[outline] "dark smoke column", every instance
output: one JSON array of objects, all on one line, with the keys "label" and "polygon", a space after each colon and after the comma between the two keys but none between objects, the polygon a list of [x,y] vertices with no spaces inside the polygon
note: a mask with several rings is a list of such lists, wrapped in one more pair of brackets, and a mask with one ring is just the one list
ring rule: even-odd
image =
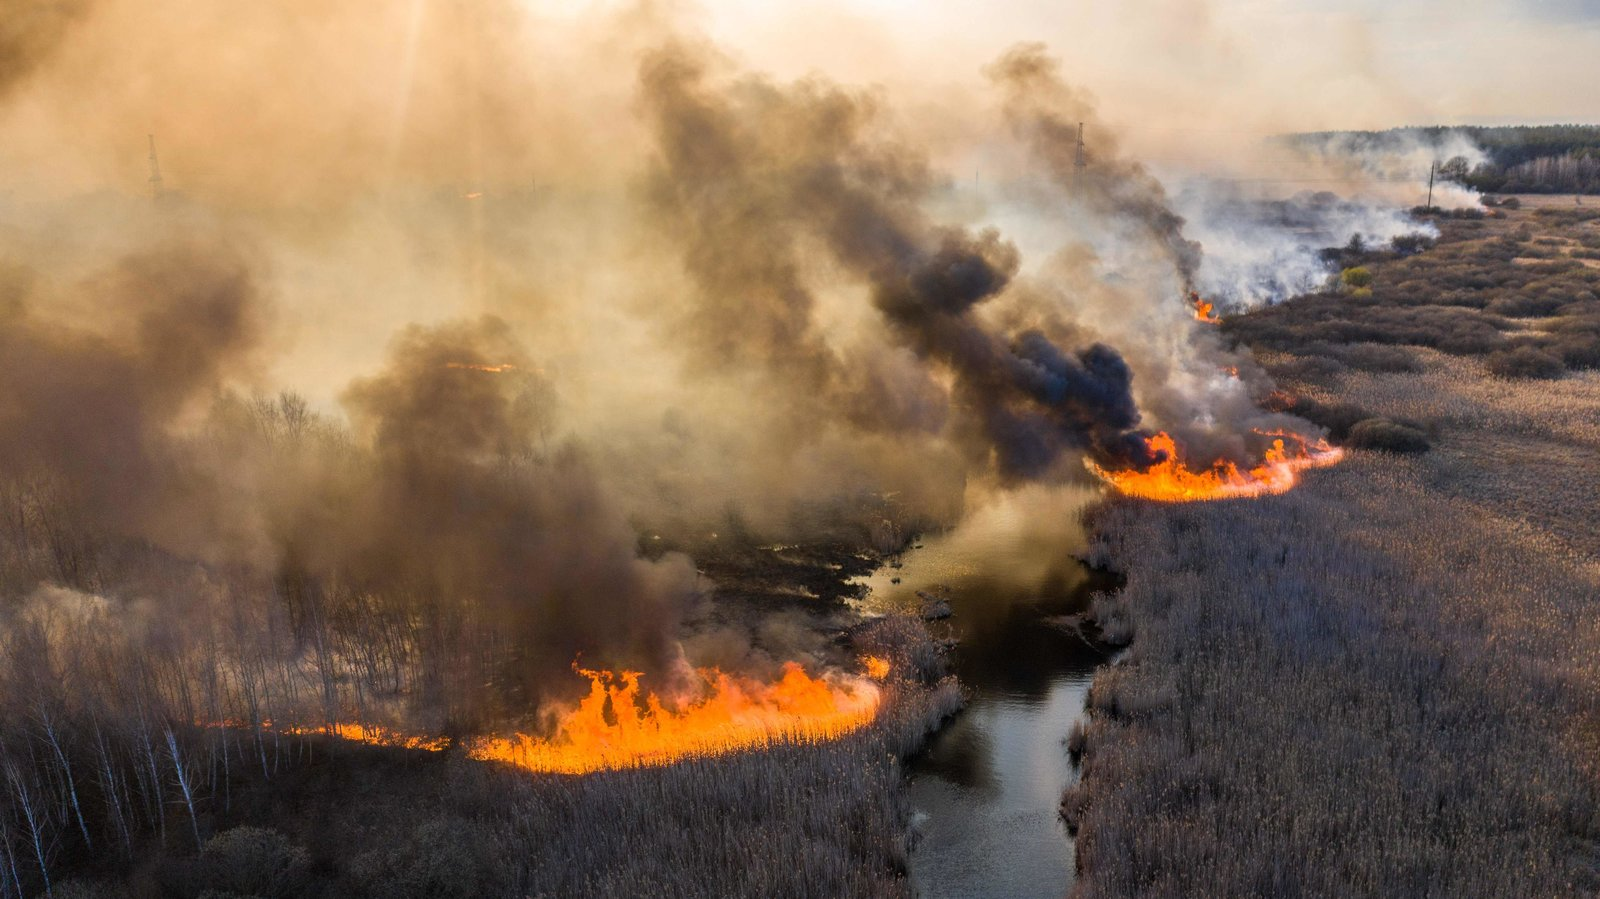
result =
[{"label": "dark smoke column", "polygon": [[[991,229],[977,232],[934,224],[920,208],[934,182],[920,153],[877,135],[874,102],[812,79],[788,88],[749,76],[727,85],[711,85],[706,62],[690,49],[674,45],[649,56],[641,71],[641,88],[662,155],[653,182],[654,200],[668,211],[691,271],[702,265],[707,231],[737,220],[742,240],[723,244],[729,253],[770,252],[789,260],[809,241],[820,245],[830,261],[865,282],[890,336],[929,366],[950,373],[958,415],[949,430],[979,464],[990,464],[1007,481],[1038,479],[1056,470],[1066,452],[1086,451],[1107,468],[1144,468],[1158,460],[1148,449],[1131,391],[1132,372],[1114,349],[1099,343],[1079,349],[1060,348],[1036,330],[1007,335],[991,329],[974,313],[981,304],[1004,293],[1021,264],[1016,248]],[[796,295],[798,266],[785,264],[764,285],[763,295]],[[723,263],[741,271],[744,290],[761,266],[749,261]],[[810,302],[784,305],[785,314],[811,316]],[[699,302],[727,304],[729,298],[717,294]],[[789,320],[790,326],[809,334],[816,330]],[[730,334],[741,327],[736,319],[724,323]]]}]

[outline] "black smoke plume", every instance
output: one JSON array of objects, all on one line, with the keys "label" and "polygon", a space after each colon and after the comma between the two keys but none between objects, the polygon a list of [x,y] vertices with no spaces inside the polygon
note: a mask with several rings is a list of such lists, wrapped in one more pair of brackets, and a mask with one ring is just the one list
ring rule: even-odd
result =
[{"label": "black smoke plume", "polygon": [[[681,554],[641,559],[635,530],[580,446],[554,438],[555,391],[502,321],[491,318],[406,329],[395,339],[388,365],[344,392],[351,428],[318,414],[294,397],[247,400],[232,390],[257,364],[273,316],[245,254],[220,243],[172,241],[69,284],[17,266],[0,273],[0,502],[8,512],[0,533],[0,590],[22,596],[46,582],[102,594],[126,614],[161,622],[161,651],[177,658],[208,645],[203,608],[284,623],[229,635],[228,652],[241,659],[267,658],[287,667],[312,666],[327,684],[316,702],[287,701],[276,711],[286,720],[322,714],[330,721],[375,703],[433,726],[467,726],[527,713],[544,699],[582,685],[567,671],[573,662],[649,672],[663,686],[680,669],[676,639],[682,607],[698,592],[697,574]],[[118,625],[136,641],[145,630],[131,618]],[[206,581],[175,587],[172,578]]]},{"label": "black smoke plume", "polygon": [[[813,79],[787,88],[749,76],[722,87],[711,82],[708,60],[692,48],[677,44],[648,58],[641,72],[642,91],[661,152],[653,191],[684,247],[684,258],[700,289],[697,310],[724,334],[752,335],[739,346],[782,371],[792,367],[794,351],[832,374],[820,382],[848,390],[851,379],[811,336],[812,298],[798,260],[804,247],[821,246],[830,262],[866,286],[889,340],[911,351],[928,366],[927,379],[948,376],[956,416],[947,427],[980,467],[992,467],[1005,480],[1033,479],[1053,471],[1068,450],[1087,451],[1109,467],[1144,467],[1154,462],[1138,427],[1131,372],[1114,349],[1097,343],[1077,350],[1060,349],[1039,331],[1002,334],[983,320],[981,306],[1005,292],[1021,263],[1016,249],[991,228],[978,232],[935,224],[921,206],[937,183],[921,154],[882,134],[874,101]],[[796,337],[777,353],[766,345],[774,334]],[[732,228],[738,232],[735,240],[717,239]]]}]

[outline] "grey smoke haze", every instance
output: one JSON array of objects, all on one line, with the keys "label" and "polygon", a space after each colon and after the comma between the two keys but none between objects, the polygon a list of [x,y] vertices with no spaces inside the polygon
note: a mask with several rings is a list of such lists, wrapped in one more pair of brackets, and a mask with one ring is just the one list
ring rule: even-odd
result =
[{"label": "grey smoke haze", "polygon": [[[417,697],[460,722],[536,700],[580,656],[592,664],[643,669],[664,682],[677,670],[676,629],[681,609],[699,590],[695,571],[681,555],[641,560],[635,530],[580,447],[550,437],[556,404],[551,388],[504,322],[491,318],[406,329],[395,340],[388,365],[344,392],[353,434],[289,399],[273,404],[241,401],[225,389],[263,351],[271,306],[250,274],[246,255],[214,241],[164,242],[67,286],[13,265],[0,278],[0,450],[6,502],[24,526],[5,555],[5,588],[28,592],[31,577],[132,600],[143,597],[148,574],[129,561],[143,545],[176,560],[199,559],[226,570],[243,564],[271,579],[297,633],[307,640],[352,601],[382,597],[366,614],[381,616],[412,604],[435,609],[452,628],[413,648],[418,666],[439,672]],[[47,311],[51,306],[92,308],[97,326],[64,322]],[[493,679],[486,692],[478,663],[461,666],[472,655],[488,661]],[[38,529],[49,535],[46,555],[26,551]]]},{"label": "grey smoke haze", "polygon": [[1345,246],[1358,235],[1367,247],[1382,248],[1401,235],[1437,236],[1437,230],[1431,223],[1419,222],[1400,209],[1375,200],[1347,199],[1327,191],[1303,191],[1281,200],[1252,197],[1235,184],[1194,177],[1181,181],[1172,200],[1188,221],[1188,231],[1207,248],[1194,281],[1197,291],[1226,310],[1247,308],[1284,299],[1325,286],[1333,274],[1318,252],[1326,248]]},{"label": "grey smoke haze", "polygon": [[[1173,211],[1164,187],[1140,163],[1120,157],[1116,137],[1098,121],[1093,102],[1068,86],[1061,78],[1059,62],[1048,55],[1043,44],[1022,44],[1006,52],[986,73],[1003,90],[1005,115],[1010,124],[1057,181],[1076,200],[1103,216],[1126,217],[1139,225],[1168,254],[1185,293],[1193,287],[1203,248],[1185,235],[1185,220]],[[1095,149],[1082,169],[1077,168],[1079,125]]]},{"label": "grey smoke haze", "polygon": [[[695,571],[680,554],[649,561],[637,557],[637,534],[578,446],[548,446],[554,395],[502,321],[488,319],[407,330],[397,337],[388,366],[374,376],[352,384],[343,397],[359,434],[369,438],[375,457],[346,534],[348,556],[321,559],[329,576],[347,575],[385,591],[405,591],[465,604],[512,643],[513,680],[532,695],[580,656],[589,664],[641,668],[658,676],[671,671],[678,618],[697,588]],[[324,550],[314,542],[301,551],[314,558]]]}]

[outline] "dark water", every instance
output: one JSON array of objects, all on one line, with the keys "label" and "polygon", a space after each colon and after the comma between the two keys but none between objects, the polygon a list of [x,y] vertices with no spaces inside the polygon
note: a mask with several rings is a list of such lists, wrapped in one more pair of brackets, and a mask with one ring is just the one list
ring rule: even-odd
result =
[{"label": "dark water", "polygon": [[[1108,656],[1070,628],[1048,620],[1086,610],[1092,591],[1115,589],[1115,581],[1072,562],[1064,545],[1047,573],[1038,572],[1039,546],[991,545],[975,557],[969,547],[955,552],[932,543],[907,558],[904,570],[879,576],[903,575],[901,586],[874,582],[875,590],[904,599],[906,591],[939,583],[948,585],[955,615],[947,624],[960,641],[955,671],[970,692],[969,703],[911,764],[909,790],[920,840],[910,859],[910,876],[918,895],[930,899],[1026,899],[1065,896],[1074,875],[1073,845],[1056,812],[1062,792],[1076,777],[1063,740],[1082,712],[1091,674]],[[1021,578],[1006,578],[1007,568],[1030,570]]]}]

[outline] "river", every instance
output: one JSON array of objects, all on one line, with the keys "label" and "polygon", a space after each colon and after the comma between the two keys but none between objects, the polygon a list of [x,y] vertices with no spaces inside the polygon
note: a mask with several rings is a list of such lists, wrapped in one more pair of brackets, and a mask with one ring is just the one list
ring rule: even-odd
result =
[{"label": "river", "polygon": [[948,627],[959,641],[953,668],[970,695],[968,703],[910,763],[909,793],[919,841],[910,858],[910,876],[917,895],[926,899],[1062,899],[1075,876],[1073,844],[1057,813],[1061,793],[1077,776],[1064,743],[1073,721],[1083,714],[1085,697],[1094,669],[1108,659],[1108,651],[1091,643],[1063,618],[1086,610],[1092,591],[1116,589],[1114,578],[1090,571],[1070,557],[1071,543],[1064,540],[1051,549],[1037,534],[1019,535],[1016,523],[1003,521],[980,539],[933,540],[906,555],[902,569],[883,568],[868,581],[877,603],[914,603],[916,591],[945,585],[954,616],[933,628]]}]

